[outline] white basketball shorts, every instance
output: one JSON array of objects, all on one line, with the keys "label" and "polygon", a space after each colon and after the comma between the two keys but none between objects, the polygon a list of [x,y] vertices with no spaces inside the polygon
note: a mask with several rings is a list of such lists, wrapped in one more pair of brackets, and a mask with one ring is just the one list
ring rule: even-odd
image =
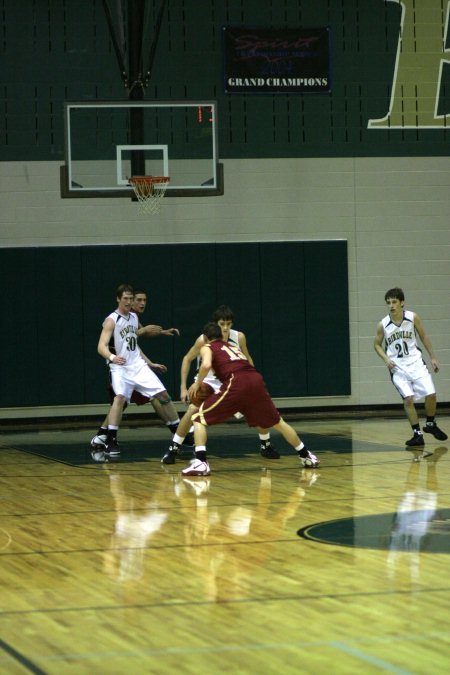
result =
[{"label": "white basketball shorts", "polygon": [[123,395],[126,399],[129,403],[134,389],[148,398],[153,398],[159,393],[166,390],[166,388],[154,372],[150,369],[144,360],[142,364],[138,364],[132,367],[114,365],[110,368],[111,372],[111,384],[116,395]]},{"label": "white basketball shorts", "polygon": [[402,398],[413,396],[414,401],[418,401],[427,396],[435,393],[435,387],[431,376],[425,363],[420,359],[408,367],[396,366],[391,372],[391,376],[393,384],[399,392]]}]

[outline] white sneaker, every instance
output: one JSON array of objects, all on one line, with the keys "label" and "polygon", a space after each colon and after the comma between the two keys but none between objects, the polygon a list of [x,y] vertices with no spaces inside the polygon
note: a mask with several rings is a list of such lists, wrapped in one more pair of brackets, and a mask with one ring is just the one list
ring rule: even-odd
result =
[{"label": "white sneaker", "polygon": [[303,457],[299,455],[299,458],[301,462],[303,467],[308,468],[316,468],[320,465],[320,461],[319,460],[314,454],[309,451],[307,451],[307,456]]},{"label": "white sneaker", "polygon": [[102,448],[106,448],[106,441],[107,437],[105,433],[100,435],[96,435],[91,439],[90,443],[91,447],[98,449]]},{"label": "white sneaker", "polygon": [[188,467],[182,470],[181,472],[183,476],[205,476],[210,475],[210,468],[208,462],[197,459],[193,459]]}]

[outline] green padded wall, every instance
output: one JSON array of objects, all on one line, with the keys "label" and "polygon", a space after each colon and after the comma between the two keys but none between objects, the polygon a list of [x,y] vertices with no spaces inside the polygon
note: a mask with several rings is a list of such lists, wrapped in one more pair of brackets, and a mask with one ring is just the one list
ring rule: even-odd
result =
[{"label": "green padded wall", "polygon": [[103,319],[116,307],[115,290],[121,282],[147,289],[149,303],[143,322],[179,327],[182,336],[141,340],[141,347],[153,361],[166,364],[170,371],[162,378],[173,398],[178,399],[181,360],[218,304],[230,304],[235,314],[235,327],[246,333],[249,350],[258,369],[263,373],[271,395],[277,397],[323,396],[350,394],[347,257],[346,241],[292,242],[268,243],[69,247],[0,249],[0,276],[3,286],[14,289],[15,303],[8,311],[5,323],[15,337],[5,342],[6,354],[0,364],[0,378],[4,385],[0,393],[0,407],[14,407],[100,403],[106,401],[107,370],[96,350]]}]

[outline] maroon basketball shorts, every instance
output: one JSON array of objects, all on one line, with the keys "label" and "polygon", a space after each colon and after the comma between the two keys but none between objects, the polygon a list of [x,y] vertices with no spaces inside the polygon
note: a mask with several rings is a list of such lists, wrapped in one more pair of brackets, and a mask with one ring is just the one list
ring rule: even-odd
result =
[{"label": "maroon basketball shorts", "polygon": [[209,426],[221,423],[233,416],[236,412],[240,412],[244,415],[249,426],[259,426],[265,428],[272,427],[280,421],[281,417],[268,393],[261,375],[257,372],[251,372],[245,371],[245,373],[234,373],[227,381],[223,383],[218,393],[210,395],[203,403],[198,412],[193,415],[192,420]]}]

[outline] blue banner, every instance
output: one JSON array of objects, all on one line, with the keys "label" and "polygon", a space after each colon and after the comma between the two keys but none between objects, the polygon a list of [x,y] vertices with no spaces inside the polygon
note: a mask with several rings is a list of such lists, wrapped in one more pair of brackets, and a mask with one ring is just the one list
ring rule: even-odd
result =
[{"label": "blue banner", "polygon": [[328,27],[307,29],[301,28],[261,28],[233,27],[228,26],[223,28],[225,93],[328,93],[331,89],[330,64],[330,36]]}]

